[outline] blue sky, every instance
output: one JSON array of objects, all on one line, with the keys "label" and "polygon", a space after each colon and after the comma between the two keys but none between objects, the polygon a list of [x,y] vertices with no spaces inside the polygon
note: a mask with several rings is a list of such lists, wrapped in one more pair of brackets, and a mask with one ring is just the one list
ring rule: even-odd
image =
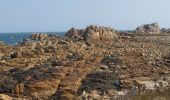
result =
[{"label": "blue sky", "polygon": [[74,27],[79,28],[83,28],[90,24],[104,25],[112,27],[116,29],[126,30],[131,29],[135,29],[135,27],[141,24],[149,23],[153,22],[157,22],[163,27],[170,27],[170,0],[0,0],[0,32],[29,32],[46,31],[44,32],[51,31],[51,32],[58,31],[65,31],[74,26]]}]

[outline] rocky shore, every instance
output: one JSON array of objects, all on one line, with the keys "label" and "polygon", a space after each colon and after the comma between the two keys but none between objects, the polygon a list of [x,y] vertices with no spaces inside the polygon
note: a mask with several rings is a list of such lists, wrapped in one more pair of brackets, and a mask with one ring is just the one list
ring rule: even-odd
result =
[{"label": "rocky shore", "polygon": [[[0,47],[0,100],[72,100],[138,100],[152,98],[152,100],[168,100],[170,96],[170,36],[148,36],[136,36],[126,35],[112,28],[92,25],[91,25],[84,29],[78,29],[72,28],[67,32],[66,32],[64,37],[42,33],[34,33],[28,39],[24,39],[24,41],[12,46],[1,43]],[[141,34],[145,33],[148,34],[164,34],[156,23],[138,27],[134,32]],[[161,96],[154,95],[158,93]]]}]

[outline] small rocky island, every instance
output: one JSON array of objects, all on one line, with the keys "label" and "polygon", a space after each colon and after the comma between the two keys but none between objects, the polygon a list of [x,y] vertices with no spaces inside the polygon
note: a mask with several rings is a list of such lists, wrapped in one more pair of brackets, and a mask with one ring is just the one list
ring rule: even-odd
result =
[{"label": "small rocky island", "polygon": [[127,32],[122,32],[109,27],[107,27],[92,25],[88,26],[84,29],[78,29],[72,28],[65,33],[65,36],[60,36],[42,33],[33,34],[27,39],[13,46],[2,43],[0,45],[0,100],[151,100],[147,98],[152,98],[152,100],[168,100],[170,96],[170,40],[169,29],[160,29],[160,26],[156,23],[155,23],[138,26],[135,31]]}]

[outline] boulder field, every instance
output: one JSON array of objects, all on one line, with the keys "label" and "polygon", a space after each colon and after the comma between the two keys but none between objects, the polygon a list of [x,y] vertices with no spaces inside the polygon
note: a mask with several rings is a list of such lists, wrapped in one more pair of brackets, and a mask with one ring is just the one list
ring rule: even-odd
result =
[{"label": "boulder field", "polygon": [[[72,28],[63,36],[41,33],[35,33],[31,35],[29,39],[25,39],[21,42],[13,46],[5,44],[0,44],[0,100],[71,100],[104,100],[125,99],[136,100],[149,93],[157,93],[164,94],[165,98],[169,99],[170,75],[170,40],[162,41],[165,38],[157,36],[157,40],[151,36],[150,37],[138,36],[130,36],[122,35],[116,30],[106,27],[91,25],[84,29],[78,29]],[[157,98],[153,96],[152,99]]]}]

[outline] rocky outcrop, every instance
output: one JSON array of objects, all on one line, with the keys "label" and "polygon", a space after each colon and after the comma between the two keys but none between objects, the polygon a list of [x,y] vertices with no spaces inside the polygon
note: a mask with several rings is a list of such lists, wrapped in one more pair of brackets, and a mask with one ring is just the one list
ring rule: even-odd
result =
[{"label": "rocky outcrop", "polygon": [[32,35],[30,37],[31,40],[40,41],[42,41],[48,38],[48,35],[44,33],[38,33],[40,34],[34,33],[32,33]]},{"label": "rocky outcrop", "polygon": [[91,26],[87,26],[87,27],[84,31],[83,29],[81,30],[76,29],[72,28],[65,34],[65,36],[72,37],[77,37],[81,38],[85,40],[108,40],[118,38],[118,35],[115,30],[109,27],[104,27],[100,26],[90,25]]},{"label": "rocky outcrop", "polygon": [[161,33],[170,33],[170,28],[165,29],[167,28],[162,28],[161,31]]},{"label": "rocky outcrop", "polygon": [[135,31],[137,32],[135,33],[139,33],[148,34],[146,33],[151,34],[159,34],[160,32],[160,27],[158,23],[153,23],[149,24],[145,24],[137,27]]},{"label": "rocky outcrop", "polygon": [[106,27],[98,26],[91,25],[89,26],[85,29],[85,31],[84,35],[85,39],[89,40],[87,39],[96,40],[108,40],[118,38],[118,35],[117,35],[115,30],[109,27]]}]

